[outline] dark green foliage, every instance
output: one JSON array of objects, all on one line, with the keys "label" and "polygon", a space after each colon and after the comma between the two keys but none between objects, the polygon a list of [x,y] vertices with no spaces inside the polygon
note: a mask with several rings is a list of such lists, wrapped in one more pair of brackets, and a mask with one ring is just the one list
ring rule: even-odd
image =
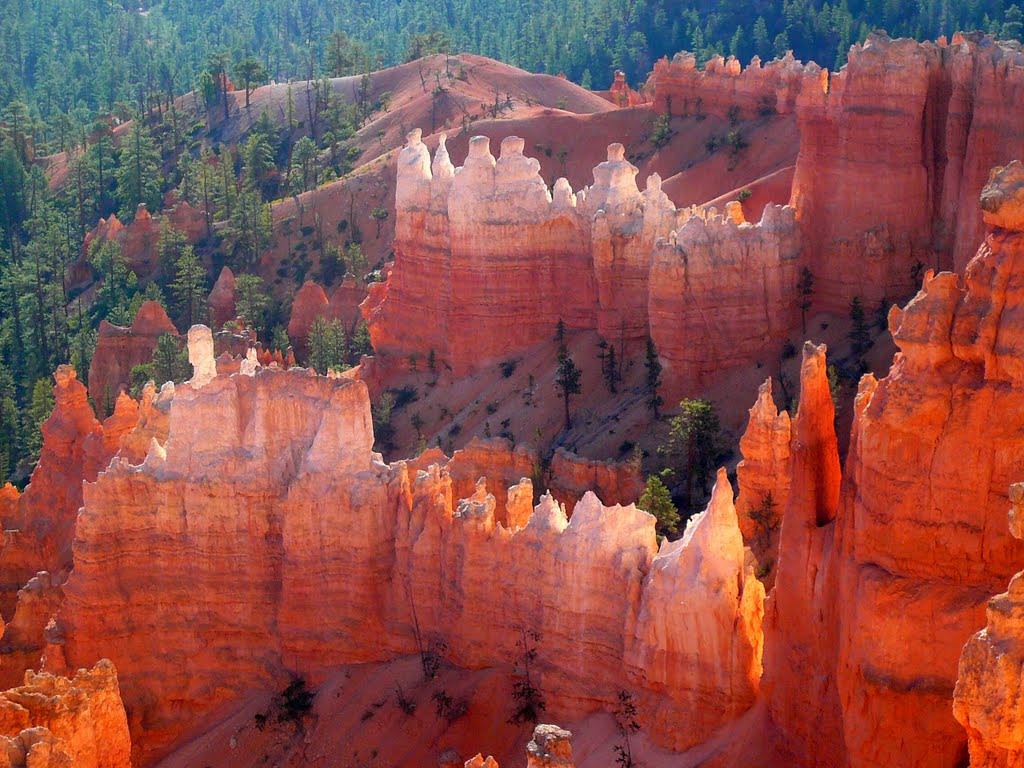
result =
[{"label": "dark green foliage", "polygon": [[558,367],[555,382],[556,388],[563,400],[564,406],[565,430],[571,429],[570,402],[572,397],[582,392],[582,371],[577,367],[563,342],[559,347],[558,354]]},{"label": "dark green foliage", "polygon": [[713,403],[699,399],[686,399],[679,404],[680,413],[671,419],[669,438],[658,450],[666,459],[668,467],[674,480],[681,483],[683,488],[682,503],[684,509],[692,513],[703,500],[721,449],[721,429],[717,411]]},{"label": "dark green foliage", "polygon": [[633,695],[625,690],[618,692],[617,699],[617,704],[614,714],[616,725],[622,738],[622,743],[614,745],[614,750],[616,754],[616,764],[622,768],[632,768],[636,765],[632,757],[630,736],[640,731],[640,725],[638,719],[638,712]]},{"label": "dark green foliage", "polygon": [[658,391],[661,383],[662,365],[658,356],[656,347],[652,339],[648,337],[646,344],[645,361],[645,380],[647,391],[647,403],[655,418],[659,418],[659,408],[664,403]]},{"label": "dark green foliage", "polygon": [[656,148],[660,148],[669,143],[672,134],[670,117],[666,113],[656,117],[650,139],[651,144]]},{"label": "dark green foliage", "polygon": [[655,517],[657,521],[656,529],[659,536],[671,536],[677,533],[680,520],[677,508],[673,502],[669,490],[658,476],[652,475],[647,480],[646,487],[639,500],[637,506]]},{"label": "dark green foliage", "polygon": [[180,340],[169,333],[164,333],[158,339],[150,365],[151,375],[158,386],[168,381],[176,383],[181,383],[190,377],[192,372],[188,359],[187,350]]},{"label": "dark green foliage", "polygon": [[755,540],[762,551],[766,549],[774,533],[779,527],[781,523],[779,506],[769,490],[765,495],[759,505],[755,508],[748,510],[748,516],[753,522],[755,526]]},{"label": "dark green foliage", "polygon": [[800,279],[798,283],[798,288],[800,295],[800,306],[802,326],[802,330],[806,335],[806,313],[812,307],[811,297],[813,293],[814,276],[808,267],[803,266]]},{"label": "dark green foliage", "polygon": [[852,301],[850,311],[851,327],[849,335],[851,343],[851,348],[855,355],[861,355],[869,349],[872,343],[868,321],[859,296],[855,296]]}]

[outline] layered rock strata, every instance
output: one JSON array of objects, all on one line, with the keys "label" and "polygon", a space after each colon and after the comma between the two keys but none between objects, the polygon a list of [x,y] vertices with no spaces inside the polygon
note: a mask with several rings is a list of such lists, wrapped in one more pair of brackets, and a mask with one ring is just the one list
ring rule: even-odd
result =
[{"label": "layered rock strata", "polygon": [[0,494],[0,509],[3,513],[4,532],[0,550],[0,612],[7,623],[0,640],[0,678],[6,685],[18,681],[26,667],[37,667],[44,644],[43,630],[59,605],[62,584],[72,565],[72,547],[78,510],[82,502],[82,481],[95,479],[134,428],[138,417],[138,406],[126,394],[118,398],[113,414],[101,424],[95,417],[83,386],[70,366],[60,366],[55,374],[55,407],[42,427],[43,441],[39,459],[28,488],[20,495],[10,487]]},{"label": "layered rock strata", "polygon": [[[971,767],[977,768],[1011,768],[1024,764],[1024,690],[1024,573],[1017,573],[1010,582],[1008,590],[990,600],[986,609],[986,627],[968,641],[961,654],[954,697],[954,715],[967,731]],[[1024,520],[1024,484],[1016,484],[1010,488],[1011,509],[1009,519],[1011,534],[1018,538],[1024,535],[1021,525]]]},{"label": "layered rock strata", "polygon": [[815,388],[803,390],[793,432],[789,498],[783,518],[776,588],[766,610],[766,683],[771,713],[803,765],[954,765],[966,755],[966,735],[953,717],[952,700],[961,648],[984,621],[986,598],[1002,588],[1024,560],[1024,545],[1005,530],[1006,489],[1019,475],[1024,446],[1024,367],[1019,315],[1024,304],[1024,222],[1012,212],[1021,196],[1012,182],[1016,171],[996,171],[986,192],[986,209],[995,224],[961,282],[952,273],[926,274],[922,291],[903,309],[890,312],[890,327],[900,351],[887,378],[861,380],[846,467],[840,486],[830,397],[822,360],[815,364]]},{"label": "layered rock strata", "polygon": [[790,202],[800,219],[809,266],[815,275],[815,307],[844,312],[856,294],[867,307],[910,293],[916,275],[928,267],[963,270],[985,235],[978,216],[978,197],[991,167],[1014,159],[1024,141],[1024,54],[1017,48],[974,33],[932,43],[892,39],[874,32],[863,45],[852,46],[844,69],[832,74],[813,63],[797,63],[791,56],[763,65],[756,59],[745,70],[735,58],[713,57],[701,71],[690,53],[657,62],[648,84],[657,109],[677,115],[707,114],[731,121],[753,119],[769,114],[795,114],[800,128],[800,149]]},{"label": "layered rock strata", "polygon": [[[414,470],[405,461],[386,466],[375,453],[366,385],[348,378],[323,378],[299,369],[259,368],[229,376],[201,377],[175,389],[166,444],[154,441],[141,465],[120,457],[86,489],[76,534],[74,572],[65,587],[65,605],[52,637],[72,667],[106,654],[117,664],[132,730],[143,757],[157,753],[214,708],[253,686],[279,686],[293,673],[317,683],[335,665],[383,660],[429,647],[443,648],[451,662],[471,669],[507,664],[524,642],[537,645],[536,677],[554,713],[579,714],[612,704],[621,689],[642,691],[641,716],[659,740],[678,746],[698,742],[754,701],[760,664],[761,587],[744,566],[742,542],[730,496],[723,489],[683,542],[657,552],[652,517],[634,507],[606,507],[588,492],[570,515],[549,495],[528,515],[531,489],[520,487],[513,502],[523,528],[496,520],[494,498],[485,492],[458,501],[450,472],[437,464]],[[730,648],[726,661],[681,668],[673,659],[695,659]],[[666,614],[667,602],[684,595],[693,619]],[[196,347],[194,366],[210,354]]]},{"label": "layered rock strata", "polygon": [[[363,309],[376,353],[397,362],[430,354],[460,374],[550,338],[560,319],[570,329],[595,329],[606,339],[639,343],[649,336],[657,341],[669,379],[694,387],[711,373],[750,363],[750,355],[777,341],[794,321],[799,239],[793,211],[769,205],[760,224],[753,225],[692,209],[677,210],[662,190],[657,174],[648,178],[643,193],[636,187],[637,168],[626,160],[621,144],[610,145],[607,161],[594,168],[594,185],[574,193],[563,178],[550,191],[540,176],[538,161],[524,156],[522,139],[506,137],[498,160],[491,155],[487,138],[474,137],[464,166],[455,169],[442,140],[433,160],[416,130],[398,158],[395,260],[384,283],[372,285]],[[736,324],[711,318],[712,302],[723,301],[721,286],[710,279],[712,270],[726,270],[735,293]],[[770,288],[766,291],[749,279],[750,274],[767,276]],[[723,344],[740,352],[725,359],[713,351]]]}]

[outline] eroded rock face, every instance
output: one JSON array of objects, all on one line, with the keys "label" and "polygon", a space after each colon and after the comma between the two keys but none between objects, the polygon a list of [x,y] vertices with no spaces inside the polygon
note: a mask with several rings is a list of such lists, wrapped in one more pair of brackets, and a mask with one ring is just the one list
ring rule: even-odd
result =
[{"label": "eroded rock face", "polygon": [[116,669],[104,658],[90,670],[82,669],[72,679],[46,674],[25,673],[24,684],[0,693],[0,765],[22,768],[130,768],[131,747],[126,716],[120,699]]},{"label": "eroded rock face", "polygon": [[231,269],[225,265],[221,271],[208,299],[209,317],[211,327],[216,330],[223,328],[224,324],[236,318],[236,303],[237,299],[236,286],[236,279]]},{"label": "eroded rock face", "polygon": [[536,725],[532,739],[527,746],[527,768],[573,768],[573,764],[571,741],[572,733],[555,725],[547,724]]},{"label": "eroded rock face", "polygon": [[[721,469],[707,509],[689,521],[683,537],[675,542],[664,541],[645,580],[634,642],[625,657],[634,677],[645,680],[652,710],[657,711],[656,731],[670,735],[669,745],[680,752],[701,742],[702,738],[748,709],[757,697],[762,670],[762,629],[764,590],[747,561],[726,470]],[[722,691],[730,691],[729,709],[722,708]],[[676,728],[682,716],[694,730]],[[655,703],[658,698],[668,699],[671,705]],[[667,646],[661,638],[674,638]]]},{"label": "eroded rock face", "polygon": [[0,677],[7,682],[18,681],[26,667],[38,667],[39,657],[45,644],[42,631],[60,601],[60,587],[72,565],[72,544],[78,510],[82,502],[82,481],[95,479],[117,451],[123,439],[134,426],[139,408],[126,394],[118,399],[114,413],[102,424],[95,418],[85,390],[71,366],[60,366],[55,373],[55,408],[43,426],[43,443],[39,460],[26,491],[20,495],[11,487],[0,491],[0,510],[5,524],[0,552],[0,612],[8,623],[0,643]]},{"label": "eroded rock face", "polygon": [[[654,173],[641,191],[621,143],[608,147],[608,159],[594,169],[594,185],[575,193],[563,178],[550,191],[539,175],[539,162],[523,155],[523,139],[506,137],[496,160],[485,137],[473,138],[464,166],[454,169],[443,141],[433,159],[416,131],[397,161],[395,261],[384,283],[372,285],[362,306],[376,354],[395,363],[432,353],[458,375],[550,338],[560,319],[571,329],[595,329],[605,338],[640,344],[650,335],[658,344],[670,386],[701,386],[711,373],[751,362],[751,355],[778,341],[794,320],[799,236],[793,211],[773,206],[756,226],[695,209],[676,210]],[[713,297],[728,304],[730,321],[713,332],[699,309]],[[767,292],[750,274],[762,275],[770,286]],[[720,347],[734,350],[726,359],[713,353]],[[722,298],[734,288],[735,300]]]},{"label": "eroded rock face", "polygon": [[[1012,578],[1008,591],[989,600],[986,612],[987,626],[967,642],[960,657],[956,687],[954,693],[954,715],[967,731],[971,766],[982,768],[1009,768],[1024,764],[1024,711],[1021,687],[1024,682],[1024,573],[1018,573]],[[1010,530],[1017,539],[1021,538],[1020,523],[1024,501],[1024,485],[1017,484],[1010,487]]]},{"label": "eroded rock face", "polygon": [[756,58],[745,70],[735,58],[712,57],[701,71],[690,53],[657,62],[647,86],[659,111],[679,115],[709,114],[722,119],[753,119],[765,114],[795,115],[800,129],[800,148],[790,202],[800,219],[808,265],[815,276],[814,307],[844,313],[855,295],[870,307],[914,291],[913,276],[927,268],[964,270],[984,236],[977,199],[992,166],[1009,162],[1020,152],[1024,109],[1024,55],[1019,48],[974,33],[932,43],[890,39],[883,33],[872,33],[862,45],[852,46],[846,66],[838,74],[786,57],[764,65]]},{"label": "eroded rock face", "polygon": [[[923,290],[903,309],[890,313],[891,331],[901,351],[885,380],[865,376],[860,385],[841,495],[831,459],[823,466],[821,448],[832,452],[830,401],[823,372],[812,396],[803,390],[794,430],[791,490],[783,521],[777,582],[766,623],[766,681],[773,717],[808,764],[903,765],[957,764],[966,754],[966,737],[953,716],[952,700],[961,648],[985,619],[985,600],[1007,582],[1024,560],[1024,545],[1005,530],[1006,488],[1019,477],[1024,444],[1022,345],[1019,314],[1024,304],[1024,232],[1000,227],[992,231],[968,268],[962,286],[950,274],[927,275]],[[1017,196],[1008,190],[988,189],[985,197],[1011,205]],[[804,430],[805,405],[816,416]],[[995,174],[993,184],[1003,184],[1008,174]],[[988,651],[976,645],[973,660]],[[993,745],[1001,744],[996,726]]]},{"label": "eroded rock face", "polygon": [[[174,394],[166,444],[155,441],[140,466],[119,458],[86,489],[76,535],[74,572],[65,587],[65,605],[51,637],[71,667],[104,654],[120,666],[122,691],[141,757],[157,754],[206,713],[254,686],[281,686],[293,672],[316,684],[336,664],[386,660],[441,640],[451,661],[468,669],[504,664],[536,635],[538,680],[552,712],[573,716],[613,704],[620,689],[644,691],[640,715],[657,739],[672,742],[678,721],[688,720],[687,739],[700,740],[751,703],[759,600],[736,551],[717,542],[742,545],[731,500],[719,502],[684,544],[658,555],[652,517],[630,505],[606,507],[591,492],[582,497],[570,515],[549,495],[528,514],[532,484],[516,483],[506,497],[506,522],[496,519],[495,491],[484,485],[460,502],[450,470],[435,463],[418,470],[405,461],[386,466],[372,450],[371,416],[365,384],[348,378],[325,378],[300,369],[259,368],[250,375],[217,375],[200,388],[180,384]],[[652,682],[629,658],[662,659],[681,649],[735,649],[720,664],[683,670],[667,664],[664,682]],[[696,623],[670,620],[653,607],[641,610],[647,588],[668,599],[684,590]],[[654,563],[660,563],[656,588],[649,578]],[[687,691],[676,700],[660,686]],[[728,688],[716,688],[723,675],[733,681]],[[686,580],[700,571],[699,586]],[[717,580],[732,568],[727,584]]]},{"label": "eroded rock face", "polygon": [[143,303],[130,327],[115,326],[105,321],[100,323],[96,348],[90,366],[88,383],[90,394],[98,409],[104,403],[113,403],[121,391],[126,390],[130,384],[130,375],[133,367],[150,362],[159,337],[166,333],[178,336],[177,331],[159,302],[149,301]]},{"label": "eroded rock face", "polygon": [[[771,557],[776,549],[772,527],[781,524],[781,515],[787,504],[789,495],[791,450],[791,421],[788,411],[779,412],[773,400],[771,378],[759,388],[758,399],[750,410],[748,425],[740,441],[740,451],[744,457],[737,466],[738,498],[736,503],[740,528],[747,544],[756,544]],[[766,503],[770,495],[772,504]]]}]

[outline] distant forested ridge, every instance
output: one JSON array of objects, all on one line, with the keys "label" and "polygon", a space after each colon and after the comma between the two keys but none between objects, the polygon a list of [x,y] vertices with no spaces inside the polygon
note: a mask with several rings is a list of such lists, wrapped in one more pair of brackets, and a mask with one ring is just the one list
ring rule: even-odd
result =
[{"label": "distant forested ridge", "polygon": [[194,88],[212,53],[224,52],[232,63],[255,57],[271,79],[282,80],[354,73],[401,62],[409,56],[441,48],[493,57],[533,72],[563,73],[585,87],[607,88],[615,68],[623,69],[634,84],[645,78],[656,58],[684,49],[696,52],[700,61],[714,53],[737,55],[744,63],[756,54],[767,60],[791,48],[800,60],[812,59],[826,67],[842,66],[849,46],[877,27],[893,35],[929,39],[958,30],[980,29],[1003,37],[1020,38],[1024,16],[1018,6],[1002,0],[845,0],[835,3],[810,0],[711,2],[707,0],[437,0],[227,0],[223,3],[203,0],[9,0],[0,9],[0,106],[23,101],[37,130],[36,144],[53,151],[68,143],[71,131],[89,124],[98,112],[147,108],[161,93],[179,95]]}]

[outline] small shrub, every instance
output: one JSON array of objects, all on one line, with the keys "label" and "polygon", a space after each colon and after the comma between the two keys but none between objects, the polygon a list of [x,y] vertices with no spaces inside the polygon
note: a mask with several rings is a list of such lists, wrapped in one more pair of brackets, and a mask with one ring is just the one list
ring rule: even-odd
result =
[{"label": "small shrub", "polygon": [[452,723],[465,715],[468,709],[468,702],[464,699],[455,699],[447,694],[446,690],[442,689],[432,695],[435,705],[437,716]]},{"label": "small shrub", "polygon": [[752,190],[748,189],[743,189],[738,195],[738,202],[742,203],[749,199],[753,195]]},{"label": "small shrub", "polygon": [[399,707],[405,715],[410,716],[415,713],[417,706],[415,702],[406,696],[400,685],[396,685],[396,700]]},{"label": "small shrub", "polygon": [[519,359],[512,359],[501,363],[499,367],[504,378],[510,378],[514,373],[520,361]]},{"label": "small shrub", "polygon": [[488,415],[493,415],[498,409],[498,402],[492,402],[487,404],[485,410]]},{"label": "small shrub", "polygon": [[672,136],[670,117],[666,114],[662,114],[655,119],[653,129],[650,138],[651,144],[656,148],[660,148],[668,144]]},{"label": "small shrub", "polygon": [[390,390],[393,394],[395,398],[393,408],[395,410],[399,410],[418,400],[418,392],[416,388],[411,386],[406,386],[398,389]]}]

